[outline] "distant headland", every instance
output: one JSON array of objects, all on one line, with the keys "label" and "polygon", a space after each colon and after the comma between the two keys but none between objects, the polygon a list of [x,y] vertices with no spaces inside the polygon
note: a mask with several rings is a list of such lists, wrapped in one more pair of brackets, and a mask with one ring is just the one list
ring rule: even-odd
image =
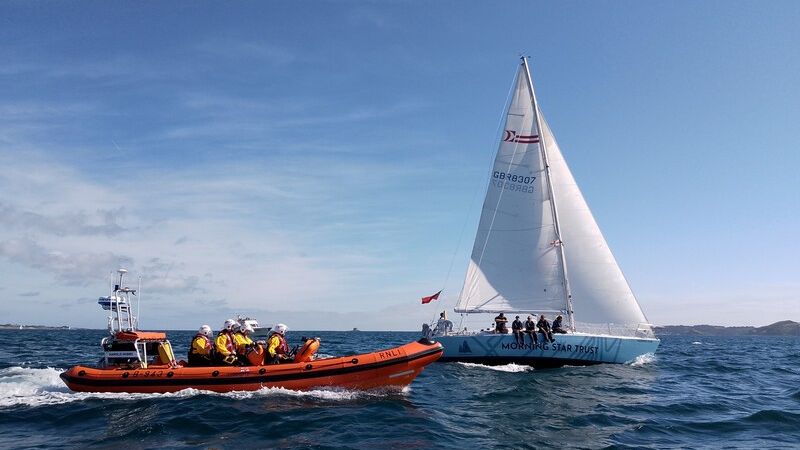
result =
[{"label": "distant headland", "polygon": [[763,327],[741,326],[734,326],[730,327],[709,325],[695,325],[691,326],[679,325],[655,326],[655,331],[657,335],[676,335],[699,336],[800,336],[800,323],[789,320],[784,320]]},{"label": "distant headland", "polygon": [[0,324],[0,329],[21,329],[44,330],[59,330],[72,329],[68,326],[52,326],[32,325],[10,324]]}]

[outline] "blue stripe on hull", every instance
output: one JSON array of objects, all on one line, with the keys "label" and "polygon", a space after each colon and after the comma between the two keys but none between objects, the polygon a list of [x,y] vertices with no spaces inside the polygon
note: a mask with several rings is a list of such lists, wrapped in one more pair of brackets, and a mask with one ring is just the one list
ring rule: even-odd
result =
[{"label": "blue stripe on hull", "polygon": [[440,361],[456,361],[486,364],[502,364],[513,363],[531,365],[535,367],[556,367],[564,365],[589,365],[601,363],[624,363],[632,360],[641,355],[655,352],[661,341],[657,339],[631,338],[577,334],[565,334],[555,335],[555,343],[544,343],[540,334],[539,344],[535,346],[531,344],[530,336],[525,335],[525,345],[517,345],[513,334],[501,335],[490,335],[441,336],[434,339],[444,345],[444,353]]}]

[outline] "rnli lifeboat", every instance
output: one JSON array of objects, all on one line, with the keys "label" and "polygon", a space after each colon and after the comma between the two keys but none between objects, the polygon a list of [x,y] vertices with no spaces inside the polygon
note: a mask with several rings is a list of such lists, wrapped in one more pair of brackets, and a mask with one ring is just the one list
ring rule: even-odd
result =
[{"label": "rnli lifeboat", "polygon": [[[191,367],[170,360],[171,355],[167,341],[153,341],[154,335],[163,334],[150,332],[141,336],[140,343],[146,348],[150,345],[156,356],[150,364],[137,359],[131,363],[101,367],[75,366],[60,375],[68,387],[73,391],[95,392],[160,393],[174,392],[189,388],[219,392],[246,391],[275,387],[297,390],[304,390],[321,387],[338,387],[350,389],[371,389],[385,387],[402,387],[411,383],[427,365],[440,358],[443,350],[440,344],[424,340],[370,353],[303,361],[295,357],[296,362],[271,365],[243,366]],[[138,333],[127,333],[129,338]],[[131,357],[123,355],[125,359],[131,361]]]},{"label": "rnli lifeboat", "polygon": [[[77,365],[62,373],[60,377],[71,390],[85,392],[167,393],[190,388],[217,392],[246,391],[277,387],[295,390],[304,390],[322,387],[338,387],[350,389],[369,389],[406,386],[414,380],[425,367],[441,357],[443,349],[440,344],[426,339],[375,352],[338,357],[313,359],[320,343],[318,338],[309,339],[294,353],[293,362],[267,365],[263,361],[263,352],[259,356],[249,355],[252,365],[238,366],[189,367],[184,361],[176,361],[169,341],[165,332],[142,331],[135,328],[136,320],[130,307],[121,307],[129,302],[116,301],[109,303],[104,296],[97,302],[112,312],[109,322],[110,335],[101,341],[104,355],[97,367]],[[136,291],[121,286],[124,269],[120,269],[120,282],[111,296],[127,297]]]}]

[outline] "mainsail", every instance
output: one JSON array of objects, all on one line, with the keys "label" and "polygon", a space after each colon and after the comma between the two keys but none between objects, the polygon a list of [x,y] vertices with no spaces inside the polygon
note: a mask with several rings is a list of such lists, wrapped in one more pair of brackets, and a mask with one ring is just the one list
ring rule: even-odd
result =
[{"label": "mainsail", "polygon": [[541,140],[526,74],[522,68],[517,74],[515,88],[507,111],[504,130],[493,166],[468,270],[456,310],[471,312],[561,310],[565,308],[563,276],[558,252],[555,246],[556,235],[540,145]]},{"label": "mainsail", "polygon": [[[469,265],[462,291],[456,308],[456,312],[532,312],[569,311],[569,293],[578,323],[642,325],[646,320],[586,203],[567,165],[552,133],[537,107],[524,60],[517,74],[512,98],[507,111],[504,129],[494,162]],[[545,162],[549,163],[549,181]]]}]

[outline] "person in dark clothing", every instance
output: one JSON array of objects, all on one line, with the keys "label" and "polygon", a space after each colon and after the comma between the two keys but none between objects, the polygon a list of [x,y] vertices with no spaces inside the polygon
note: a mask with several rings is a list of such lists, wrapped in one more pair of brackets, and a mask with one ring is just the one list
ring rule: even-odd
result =
[{"label": "person in dark clothing", "polygon": [[546,319],[544,314],[541,314],[539,319],[537,325],[538,330],[544,337],[545,342],[549,341],[550,343],[555,341],[552,335],[550,323]]},{"label": "person in dark clothing", "polygon": [[495,319],[495,329],[496,333],[504,334],[508,334],[507,323],[507,319],[504,315],[504,313],[500,313]]},{"label": "person in dark clothing", "polygon": [[523,331],[523,324],[520,320],[519,316],[516,316],[515,320],[512,323],[512,331],[514,335],[516,344],[521,346],[525,344],[524,336]]},{"label": "person in dark clothing", "polygon": [[555,319],[552,324],[552,332],[555,333],[561,334],[565,334],[568,332],[564,329],[563,328],[562,323],[563,317],[560,315],[555,318]]},{"label": "person in dark clothing", "polygon": [[525,323],[524,324],[525,328],[525,332],[531,336],[532,345],[538,345],[538,339],[536,331],[536,324],[533,320],[532,316],[529,315]]}]

